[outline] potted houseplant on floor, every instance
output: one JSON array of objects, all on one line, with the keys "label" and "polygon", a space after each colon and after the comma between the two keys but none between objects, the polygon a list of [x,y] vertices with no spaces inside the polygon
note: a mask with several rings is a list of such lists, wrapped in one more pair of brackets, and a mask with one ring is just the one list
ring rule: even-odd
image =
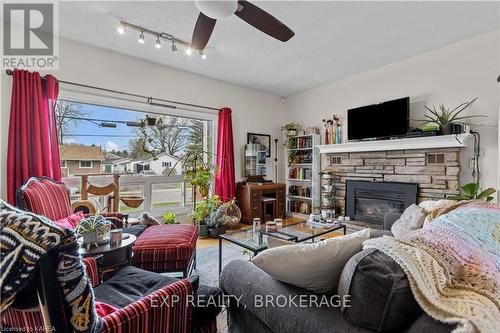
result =
[{"label": "potted houseplant on floor", "polygon": [[492,195],[497,192],[495,188],[489,188],[481,192],[480,185],[477,183],[469,183],[460,187],[461,193],[457,195],[448,196],[447,199],[460,201],[461,200],[477,200],[489,202],[494,198]]},{"label": "potted houseplant on floor", "polygon": [[439,125],[441,135],[458,134],[462,133],[462,125],[466,124],[464,120],[473,118],[478,117],[487,117],[483,115],[472,115],[466,116],[461,113],[468,109],[473,102],[477,100],[477,97],[472,100],[468,102],[464,102],[452,109],[447,108],[442,104],[437,107],[433,105],[432,109],[427,106],[424,107],[431,113],[424,115],[425,119],[421,119],[417,120],[423,122],[422,126],[429,123],[434,123]]},{"label": "potted houseplant on floor", "polygon": [[234,199],[226,203],[222,203],[217,196],[213,196],[216,197],[208,220],[207,225],[209,232],[212,237],[216,238],[220,235],[226,232],[227,229],[236,226],[239,222],[241,218],[241,212]]},{"label": "potted houseplant on floor", "polygon": [[211,216],[222,203],[222,202],[216,194],[210,198],[207,198],[196,205],[193,216],[199,226],[199,237],[203,238],[209,236],[209,228],[215,228],[216,226],[211,217]]}]

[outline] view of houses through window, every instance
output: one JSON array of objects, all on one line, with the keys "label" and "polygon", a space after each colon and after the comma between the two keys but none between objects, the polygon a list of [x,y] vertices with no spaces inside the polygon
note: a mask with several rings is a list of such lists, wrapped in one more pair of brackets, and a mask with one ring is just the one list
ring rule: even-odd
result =
[{"label": "view of houses through window", "polygon": [[[185,165],[183,157],[190,152],[211,152],[212,121],[156,114],[149,114],[145,112],[59,100],[56,109],[56,122],[60,147],[61,166],[63,179],[70,189],[72,200],[80,200],[82,175],[88,175],[88,183],[97,186],[104,186],[113,181],[113,174],[120,174],[120,195],[145,197],[145,201],[140,207],[132,208],[120,202],[120,211],[131,212],[172,210],[184,208],[192,202],[192,191],[189,182],[185,182],[183,175]],[[89,199],[95,202],[101,210],[108,206],[110,197],[89,195]],[[144,125],[146,117],[156,118],[155,124]]]}]

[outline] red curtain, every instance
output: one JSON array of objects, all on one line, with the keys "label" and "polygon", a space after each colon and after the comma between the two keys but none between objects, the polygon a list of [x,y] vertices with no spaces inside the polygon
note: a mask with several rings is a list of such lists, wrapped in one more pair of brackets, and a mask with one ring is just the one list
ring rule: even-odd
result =
[{"label": "red curtain", "polygon": [[218,118],[218,129],[217,154],[216,158],[218,171],[215,178],[215,194],[219,195],[224,202],[231,200],[235,197],[235,183],[234,160],[233,134],[232,127],[232,112],[230,108],[223,108],[219,111]]},{"label": "red curtain", "polygon": [[49,74],[42,79],[37,72],[31,73],[24,70],[14,70],[11,102],[8,149],[7,170],[7,194],[9,203],[15,204],[15,194],[17,189],[32,176],[46,176],[56,180],[60,180],[61,172],[55,115],[55,109],[58,93],[58,85],[57,80]]}]

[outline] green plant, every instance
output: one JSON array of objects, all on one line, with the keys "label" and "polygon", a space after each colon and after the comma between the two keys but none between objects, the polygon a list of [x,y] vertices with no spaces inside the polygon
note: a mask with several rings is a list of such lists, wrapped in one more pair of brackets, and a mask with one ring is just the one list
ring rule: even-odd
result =
[{"label": "green plant", "polygon": [[435,123],[442,126],[446,126],[450,124],[464,124],[463,120],[472,118],[477,117],[487,117],[483,115],[479,115],[461,116],[459,115],[468,108],[472,103],[478,99],[478,96],[471,101],[462,103],[456,107],[450,110],[442,104],[437,107],[433,106],[432,109],[427,106],[424,107],[431,113],[424,116],[426,119],[416,120],[423,122],[423,124],[431,123]]},{"label": "green plant", "polygon": [[296,130],[301,126],[297,123],[290,122],[290,123],[285,124],[281,127],[281,131],[286,133],[290,131]]},{"label": "green plant", "polygon": [[210,217],[211,213],[215,212],[219,208],[222,203],[218,195],[215,195],[202,201],[197,204],[194,210],[193,214],[193,218],[200,224],[209,224]]},{"label": "green plant", "polygon": [[171,212],[166,212],[163,216],[164,224],[176,224],[178,221],[176,214],[175,214]]},{"label": "green plant", "polygon": [[185,174],[185,179],[190,181],[193,186],[198,186],[199,190],[202,197],[207,197],[208,195],[210,185],[212,181],[215,177],[215,167],[208,165],[202,165],[195,169],[187,170]]},{"label": "green plant", "polygon": [[480,190],[480,185],[477,183],[469,183],[460,187],[461,191],[459,195],[448,196],[447,199],[452,200],[481,200],[489,202],[493,199],[493,195],[497,190],[493,188],[489,188],[483,191]]},{"label": "green plant", "polygon": [[103,216],[96,214],[96,215],[86,218],[78,223],[75,230],[78,234],[82,234],[96,232],[101,231],[103,226],[105,226],[110,223],[105,220]]}]

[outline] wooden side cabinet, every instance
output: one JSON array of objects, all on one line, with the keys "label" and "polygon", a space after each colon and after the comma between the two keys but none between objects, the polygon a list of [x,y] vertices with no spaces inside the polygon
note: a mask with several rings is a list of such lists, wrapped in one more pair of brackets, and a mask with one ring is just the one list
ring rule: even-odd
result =
[{"label": "wooden side cabinet", "polygon": [[253,222],[253,218],[261,218],[263,224],[265,221],[262,203],[262,197],[276,198],[276,218],[285,218],[285,207],[286,203],[285,192],[286,185],[279,183],[264,183],[260,184],[252,183],[237,183],[237,201],[242,213],[241,223],[251,224]]}]

